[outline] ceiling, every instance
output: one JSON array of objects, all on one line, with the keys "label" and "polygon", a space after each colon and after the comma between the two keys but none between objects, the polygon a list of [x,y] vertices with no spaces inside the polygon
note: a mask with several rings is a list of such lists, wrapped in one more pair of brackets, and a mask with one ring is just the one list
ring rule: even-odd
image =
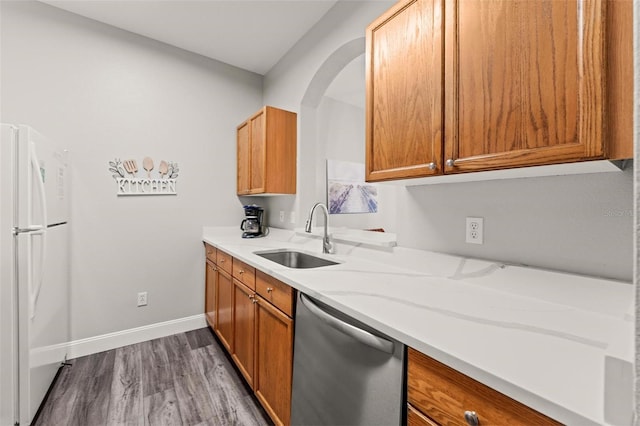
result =
[{"label": "ceiling", "polygon": [[269,71],[284,55],[338,0],[39,0],[42,2],[97,21],[141,35],[263,75]]}]

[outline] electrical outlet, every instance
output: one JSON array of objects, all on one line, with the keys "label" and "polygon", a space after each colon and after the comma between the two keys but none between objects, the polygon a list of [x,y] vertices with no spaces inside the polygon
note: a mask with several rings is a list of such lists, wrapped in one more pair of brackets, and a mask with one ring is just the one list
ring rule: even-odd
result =
[{"label": "electrical outlet", "polygon": [[147,292],[139,292],[137,295],[137,306],[139,307],[148,305],[147,304]]},{"label": "electrical outlet", "polygon": [[284,211],[280,211],[279,214],[279,220],[282,224],[285,220],[285,213]]},{"label": "electrical outlet", "polygon": [[296,222],[295,211],[291,211],[290,214],[290,222],[291,224],[295,224]]},{"label": "electrical outlet", "polygon": [[475,244],[483,244],[483,218],[475,217],[466,217],[466,243]]}]

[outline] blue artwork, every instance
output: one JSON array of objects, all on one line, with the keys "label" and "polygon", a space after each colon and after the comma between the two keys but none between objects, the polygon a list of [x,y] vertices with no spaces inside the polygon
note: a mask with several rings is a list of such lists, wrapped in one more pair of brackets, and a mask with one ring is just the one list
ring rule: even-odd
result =
[{"label": "blue artwork", "polygon": [[376,213],[378,209],[377,190],[377,186],[364,182],[364,164],[351,162],[332,160],[327,160],[327,185],[329,213],[334,214],[363,213]]}]

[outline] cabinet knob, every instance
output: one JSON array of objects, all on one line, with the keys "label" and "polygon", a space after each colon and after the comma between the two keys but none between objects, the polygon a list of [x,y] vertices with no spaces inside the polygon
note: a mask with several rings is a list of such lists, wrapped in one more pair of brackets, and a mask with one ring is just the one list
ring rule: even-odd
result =
[{"label": "cabinet knob", "polygon": [[254,297],[253,299],[252,297],[252,303],[255,304],[258,302],[258,299]]},{"label": "cabinet knob", "polygon": [[271,293],[273,290],[273,288],[267,287],[267,289],[266,289],[268,293]]},{"label": "cabinet knob", "polygon": [[239,270],[239,274],[242,275],[244,272],[244,270]]},{"label": "cabinet knob", "polygon": [[435,170],[436,168],[436,163],[434,162],[430,162],[432,163],[429,163],[427,167],[431,170]]},{"label": "cabinet knob", "polygon": [[252,294],[248,294],[248,298],[251,300],[254,300],[254,296]]},{"label": "cabinet knob", "polygon": [[465,411],[464,413],[464,417],[466,421],[469,426],[479,426],[479,419],[477,413],[474,411]]},{"label": "cabinet knob", "polygon": [[446,161],[446,165],[449,167],[454,167],[455,165],[455,160],[451,159],[447,159]]},{"label": "cabinet knob", "polygon": [[222,259],[221,258],[220,263],[224,263],[225,261],[226,260]]}]

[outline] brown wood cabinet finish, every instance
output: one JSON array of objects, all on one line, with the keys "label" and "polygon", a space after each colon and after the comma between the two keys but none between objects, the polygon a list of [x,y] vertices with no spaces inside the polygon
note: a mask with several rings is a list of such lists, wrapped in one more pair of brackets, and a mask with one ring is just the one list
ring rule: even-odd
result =
[{"label": "brown wood cabinet finish", "polygon": [[218,276],[217,267],[211,261],[207,260],[206,262],[205,299],[205,315],[207,322],[211,328],[215,330],[216,326],[216,314],[217,286]]},{"label": "brown wood cabinet finish", "polygon": [[255,268],[233,257],[232,263],[232,267],[233,271],[232,277],[237,279],[251,289],[251,290],[255,290]]},{"label": "brown wood cabinet finish", "polygon": [[256,318],[255,293],[249,288],[236,279],[233,280],[234,285],[233,336],[233,344],[232,358],[238,367],[248,384],[253,388],[254,382],[255,321]]},{"label": "brown wood cabinet finish", "polygon": [[217,250],[216,260],[216,264],[218,268],[223,270],[229,274],[232,274],[232,256],[220,250]]},{"label": "brown wood cabinet finish", "polygon": [[293,309],[295,297],[295,293],[292,288],[271,276],[260,271],[256,271],[256,291],[265,299],[287,315],[293,318]]},{"label": "brown wood cabinet finish", "polygon": [[[220,250],[205,243],[207,258],[206,265],[205,314],[207,320],[260,402],[276,425],[288,425],[290,421],[291,388],[293,363],[293,339],[294,323],[293,319],[295,292],[291,287]],[[211,258],[225,265],[226,269],[213,263]]]},{"label": "brown wood cabinet finish", "polygon": [[255,392],[256,396],[276,425],[288,425],[290,421],[292,373],[294,320],[286,315],[260,296],[257,296],[256,327],[256,355]]},{"label": "brown wood cabinet finish", "polygon": [[216,258],[217,256],[217,252],[216,248],[206,243],[204,243],[205,247],[205,254],[207,259],[215,264],[217,260]]},{"label": "brown wood cabinet finish", "polygon": [[445,114],[445,159],[455,160],[452,166],[445,163],[447,173],[555,163],[605,158],[607,154],[604,133],[605,98],[604,27],[606,19],[606,0],[581,1],[519,0],[480,2],[468,0],[447,0],[445,87],[447,108]]},{"label": "brown wood cabinet finish", "polygon": [[251,188],[250,179],[250,163],[251,159],[250,132],[250,125],[248,121],[237,127],[237,194],[248,194]]},{"label": "brown wood cabinet finish", "polygon": [[219,267],[218,270],[218,287],[216,313],[216,327],[214,330],[225,348],[232,354],[233,348],[233,305],[234,287],[231,276],[229,273]]},{"label": "brown wood cabinet finish", "polygon": [[370,181],[395,179],[602,159],[632,158],[633,77],[632,56],[632,2],[612,0],[567,1],[543,0],[401,0],[367,28],[367,82],[366,179]]},{"label": "brown wood cabinet finish", "polygon": [[237,195],[245,195],[271,193],[294,194],[296,189],[297,117],[295,113],[272,107],[265,106],[237,128],[237,163]]},{"label": "brown wood cabinet finish", "polygon": [[443,0],[406,0],[399,2],[367,28],[366,60],[367,64],[366,81],[366,179],[372,181],[431,175],[442,172],[442,118],[443,84],[442,66],[443,54]]},{"label": "brown wood cabinet finish", "polygon": [[559,423],[502,394],[411,348],[408,349],[407,384],[408,388],[407,397],[408,403],[438,424],[457,425],[463,426],[467,424],[464,417],[465,411],[476,411],[481,425],[559,425]]},{"label": "brown wood cabinet finish", "polygon": [[426,416],[417,409],[412,406],[411,404],[407,404],[407,426],[438,426],[438,424],[433,421]]}]

